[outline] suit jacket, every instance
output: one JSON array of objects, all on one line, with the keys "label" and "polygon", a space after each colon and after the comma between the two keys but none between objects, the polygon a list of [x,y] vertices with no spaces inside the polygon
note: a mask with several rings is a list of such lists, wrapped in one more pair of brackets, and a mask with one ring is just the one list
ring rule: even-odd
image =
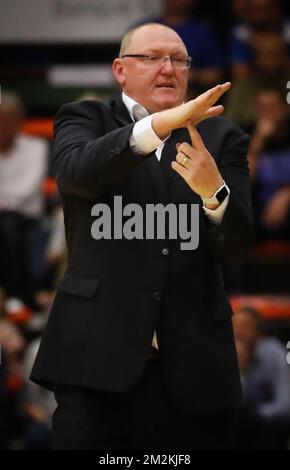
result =
[{"label": "suit jacket", "polygon": [[[222,264],[239,265],[246,257],[251,245],[253,232],[250,199],[250,186],[246,156],[249,139],[238,127],[220,117],[205,120],[197,126],[207,148],[216,161],[222,176],[232,191],[221,226],[212,225],[203,212],[200,198],[169,165],[176,156],[176,142],[191,141],[187,129],[175,130],[164,146],[160,165],[154,153],[143,157],[130,149],[129,140],[134,125],[122,101],[118,98],[107,103],[88,101],[64,105],[56,115],[53,160],[53,170],[63,202],[65,226],[68,249],[68,266],[57,292],[31,376],[32,380],[47,387],[55,382],[97,389],[123,391],[133,386],[142,374],[151,346],[154,329],[157,331],[161,365],[169,392],[180,408],[192,412],[211,411],[237,407],[241,399],[241,388],[231,322],[232,311],[224,291],[221,270]],[[91,214],[92,207],[101,201],[113,209],[114,195],[122,195],[123,205],[134,202],[145,208],[146,204],[200,204],[200,239],[198,248],[190,251],[180,250],[180,240],[145,239],[141,240],[113,239],[95,240],[91,235],[91,226],[95,219]]]}]

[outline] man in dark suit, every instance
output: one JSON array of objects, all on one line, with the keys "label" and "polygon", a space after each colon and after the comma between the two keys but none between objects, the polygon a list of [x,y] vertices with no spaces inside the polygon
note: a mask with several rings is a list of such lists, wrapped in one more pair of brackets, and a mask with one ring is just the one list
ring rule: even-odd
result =
[{"label": "man in dark suit", "polygon": [[[53,417],[54,446],[59,449],[162,448],[226,448],[235,413],[241,401],[240,383],[231,322],[232,311],[224,292],[221,273],[221,264],[239,265],[246,257],[252,242],[250,190],[246,157],[248,138],[239,128],[219,117],[223,107],[213,105],[230,85],[219,85],[194,100],[184,103],[190,63],[184,43],[172,29],[156,24],[147,24],[128,32],[122,42],[120,56],[113,62],[113,72],[122,89],[122,96],[107,103],[84,101],[63,106],[56,116],[53,169],[63,201],[67,242],[69,253],[67,270],[59,286],[31,377],[36,382],[54,390],[58,406]],[[142,212],[144,225],[149,230],[146,210],[159,202],[159,208],[186,206],[187,211],[179,218],[179,235],[173,238],[168,219],[164,213],[164,236],[127,236],[120,225],[120,214],[114,213],[116,198],[121,196],[125,221],[134,229],[131,215],[137,207]],[[191,250],[180,248],[186,220],[195,224],[193,228],[198,234],[198,246]],[[194,203],[198,211],[198,220],[190,220]],[[112,220],[107,221],[104,206],[112,212]],[[103,226],[99,223],[100,206],[104,209]],[[104,228],[111,224],[115,227],[109,234]]]}]

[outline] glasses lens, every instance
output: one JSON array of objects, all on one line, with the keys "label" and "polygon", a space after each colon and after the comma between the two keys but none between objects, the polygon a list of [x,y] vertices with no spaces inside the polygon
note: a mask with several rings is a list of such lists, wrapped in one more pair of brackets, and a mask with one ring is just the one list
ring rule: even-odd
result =
[{"label": "glasses lens", "polygon": [[180,69],[190,68],[191,64],[191,58],[189,57],[185,58],[171,57],[149,56],[140,54],[129,54],[127,55],[123,55],[122,58],[128,57],[135,58],[141,60],[146,64],[150,66],[159,65],[163,65],[167,62],[165,61],[170,61],[173,66]]},{"label": "glasses lens", "polygon": [[183,58],[172,58],[171,60],[174,66],[180,69],[183,69],[188,67],[187,63],[187,59]]}]

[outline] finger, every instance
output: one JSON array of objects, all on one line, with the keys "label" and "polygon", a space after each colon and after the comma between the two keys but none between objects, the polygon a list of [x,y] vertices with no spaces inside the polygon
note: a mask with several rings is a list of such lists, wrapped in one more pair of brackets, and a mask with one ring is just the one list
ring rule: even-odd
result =
[{"label": "finger", "polygon": [[219,85],[208,91],[210,91],[211,96],[220,96],[231,88],[231,82],[226,82],[224,83]]},{"label": "finger", "polygon": [[210,106],[211,106],[216,103],[225,92],[228,91],[231,86],[230,82],[228,82],[220,86],[217,90],[213,92],[208,102],[209,102]]},{"label": "finger", "polygon": [[186,181],[187,181],[188,174],[188,170],[177,162],[176,161],[172,161],[171,164],[172,168]]},{"label": "finger", "polygon": [[197,101],[202,100],[208,99],[218,92],[221,88],[222,85],[220,84],[206,91],[200,95],[195,98]]},{"label": "finger", "polygon": [[188,142],[184,142],[181,144],[176,145],[177,151],[177,152],[182,153],[190,159],[192,159],[193,155],[193,154],[196,149],[194,149],[192,145],[191,146]]},{"label": "finger", "polygon": [[203,117],[202,117],[197,120],[195,120],[191,121],[193,125],[195,125],[209,118],[219,116],[224,111],[224,107],[221,105],[216,106],[212,107],[205,111]]},{"label": "finger", "polygon": [[223,113],[224,109],[225,108],[221,105],[217,105],[217,106],[212,107],[208,109],[205,113],[204,119],[211,117],[219,116],[219,115]]},{"label": "finger", "polygon": [[225,83],[221,85],[218,85],[204,93],[195,99],[198,101],[201,101],[208,105],[212,106],[222,95],[223,94],[230,89],[231,85],[230,81]]},{"label": "finger", "polygon": [[188,170],[190,163],[190,158],[182,152],[179,152],[176,157],[177,162],[182,166]]},{"label": "finger", "polygon": [[187,123],[187,128],[189,132],[192,144],[192,145],[196,150],[200,151],[204,151],[205,149],[205,147],[202,139],[200,135],[197,130],[190,121],[188,122]]}]

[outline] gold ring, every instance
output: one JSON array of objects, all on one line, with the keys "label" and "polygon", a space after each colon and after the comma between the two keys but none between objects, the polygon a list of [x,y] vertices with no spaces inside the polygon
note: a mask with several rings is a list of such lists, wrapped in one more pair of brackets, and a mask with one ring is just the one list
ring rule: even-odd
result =
[{"label": "gold ring", "polygon": [[187,162],[188,158],[187,156],[184,156],[180,164],[183,166],[185,166],[186,162]]}]

